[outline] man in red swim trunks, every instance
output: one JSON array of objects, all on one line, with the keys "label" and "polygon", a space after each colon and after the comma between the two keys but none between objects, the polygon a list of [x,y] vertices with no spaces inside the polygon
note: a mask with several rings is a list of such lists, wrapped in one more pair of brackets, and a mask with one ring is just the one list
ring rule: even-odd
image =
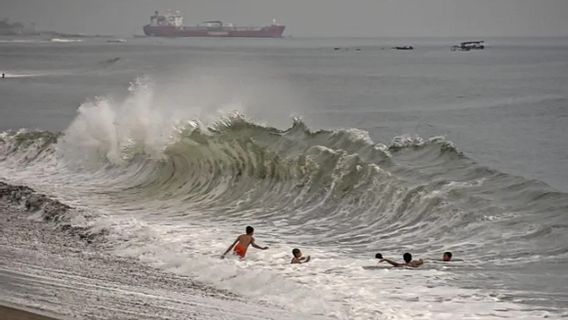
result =
[{"label": "man in red swim trunks", "polygon": [[250,226],[246,226],[246,234],[239,235],[237,238],[230,246],[220,258],[224,258],[227,253],[234,247],[234,254],[235,254],[241,257],[241,259],[245,257],[247,250],[250,244],[255,248],[259,249],[264,250],[268,249],[268,247],[262,247],[255,244],[255,240],[253,236],[254,232],[254,228]]}]

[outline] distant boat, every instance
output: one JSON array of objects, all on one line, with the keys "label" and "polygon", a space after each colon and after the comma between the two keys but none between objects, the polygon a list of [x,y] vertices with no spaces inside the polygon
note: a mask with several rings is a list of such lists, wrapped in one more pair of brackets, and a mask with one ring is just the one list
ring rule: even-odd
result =
[{"label": "distant boat", "polygon": [[160,15],[157,10],[154,15],[150,17],[150,24],[143,26],[144,33],[148,36],[165,37],[241,37],[264,38],[281,38],[286,26],[276,24],[275,20],[271,25],[259,27],[252,27],[234,26],[231,24],[225,24],[221,21],[206,21],[199,25],[195,26],[183,26],[183,18],[179,12],[171,13]]},{"label": "distant boat", "polygon": [[125,39],[108,39],[107,42],[110,43],[125,43],[128,41]]},{"label": "distant boat", "polygon": [[414,50],[413,46],[395,46],[397,47],[393,47],[392,49],[399,50]]},{"label": "distant boat", "polygon": [[484,49],[485,47],[484,41],[466,41],[468,42],[463,42],[459,45],[455,45],[451,47],[452,52],[453,51],[457,51],[457,50],[461,51],[480,50]]}]

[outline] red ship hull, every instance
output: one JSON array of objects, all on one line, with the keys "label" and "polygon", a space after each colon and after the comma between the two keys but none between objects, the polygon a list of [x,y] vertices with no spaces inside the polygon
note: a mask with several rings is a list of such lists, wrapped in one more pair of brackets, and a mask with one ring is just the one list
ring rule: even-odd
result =
[{"label": "red ship hull", "polygon": [[229,27],[225,26],[221,27],[190,27],[184,26],[180,27],[172,26],[161,26],[145,25],[143,28],[144,32],[147,36],[168,37],[239,37],[262,38],[281,38],[285,28],[285,26],[279,25],[273,25],[262,27]]}]

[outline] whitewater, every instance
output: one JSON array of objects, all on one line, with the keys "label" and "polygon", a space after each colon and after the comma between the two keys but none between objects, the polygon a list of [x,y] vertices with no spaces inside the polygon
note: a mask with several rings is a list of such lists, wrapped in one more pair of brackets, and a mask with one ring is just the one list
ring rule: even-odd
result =
[{"label": "whitewater", "polygon": [[[568,44],[531,39],[493,39],[494,45],[481,52],[451,52],[442,39],[419,39],[416,52],[390,51],[394,39],[292,39],[263,41],[140,39],[116,45],[95,39],[81,42],[1,42],[0,64],[11,74],[37,74],[1,82],[0,182],[33,188],[32,193],[10,190],[2,199],[23,210],[21,214],[49,226],[57,234],[73,234],[84,250],[117,260],[117,269],[140,269],[157,277],[184,277],[237,299],[186,300],[212,308],[197,318],[226,318],[228,306],[243,318],[420,319],[532,319],[568,317],[568,263],[567,124]],[[13,276],[19,267],[6,261],[0,265],[0,301],[26,306],[25,276]],[[254,225],[257,242],[271,248],[263,251],[250,248],[246,260],[219,257],[246,225]],[[377,265],[376,252],[399,261],[405,251],[426,261],[419,269],[362,268]],[[62,305],[56,310],[41,291],[31,294],[36,307],[72,315]],[[297,247],[314,259],[307,264],[290,266],[291,250]],[[119,285],[121,290],[147,294],[151,285],[144,282],[136,288]],[[34,208],[31,194],[44,194],[51,200]],[[440,261],[443,251],[451,251],[458,260],[448,263]],[[136,318],[153,318],[150,308],[142,308]],[[43,250],[64,253],[66,248],[47,244]],[[61,274],[49,269],[44,276],[54,282]],[[5,253],[19,247],[2,243]],[[160,290],[162,297],[170,295],[167,285]],[[140,283],[135,276],[127,284]]]}]

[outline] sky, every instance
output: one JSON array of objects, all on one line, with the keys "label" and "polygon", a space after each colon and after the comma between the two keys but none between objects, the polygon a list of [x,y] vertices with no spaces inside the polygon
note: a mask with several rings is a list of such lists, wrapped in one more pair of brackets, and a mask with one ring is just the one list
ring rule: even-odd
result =
[{"label": "sky", "polygon": [[267,25],[274,19],[287,26],[285,35],[300,36],[351,37],[454,37],[467,36],[500,37],[568,36],[568,0],[0,0],[0,19],[7,18],[25,23],[36,22],[37,29],[71,33],[126,35],[142,34],[142,25],[149,23],[149,18],[155,10],[164,11],[168,9],[181,10],[187,25],[193,25],[206,20],[220,20],[237,25]]}]

